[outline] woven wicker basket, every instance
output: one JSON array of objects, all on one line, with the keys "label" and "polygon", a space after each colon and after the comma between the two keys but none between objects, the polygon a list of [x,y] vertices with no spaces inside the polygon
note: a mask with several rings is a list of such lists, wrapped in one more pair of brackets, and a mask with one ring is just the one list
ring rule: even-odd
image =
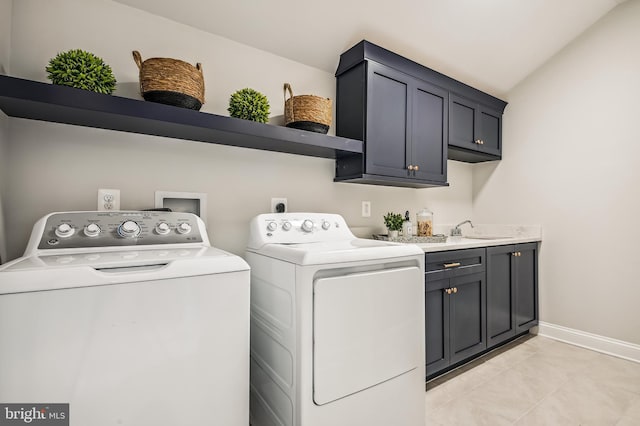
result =
[{"label": "woven wicker basket", "polygon": [[[284,83],[285,115],[285,125],[289,127],[327,134],[332,121],[332,103],[331,99],[312,95],[305,95],[293,96],[291,85],[288,83]],[[287,100],[287,91],[290,97]]]},{"label": "woven wicker basket", "polygon": [[199,110],[204,102],[204,81],[202,71],[202,65],[198,63],[194,66],[181,60],[166,58],[149,58],[143,62],[139,51],[133,51],[133,58],[139,69],[140,91],[145,100],[160,103],[172,105],[190,109]]}]

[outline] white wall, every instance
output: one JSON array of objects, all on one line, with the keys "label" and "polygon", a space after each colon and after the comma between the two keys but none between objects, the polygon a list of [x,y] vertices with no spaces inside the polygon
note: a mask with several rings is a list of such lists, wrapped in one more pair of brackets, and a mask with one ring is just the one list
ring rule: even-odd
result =
[{"label": "white wall", "polygon": [[9,140],[8,135],[9,120],[4,114],[0,114],[0,264],[8,260],[7,251],[7,238],[5,232],[5,215],[4,211],[5,209],[6,189],[8,185],[9,174],[7,168],[7,161]]},{"label": "white wall", "polygon": [[621,4],[513,90],[508,97],[509,103],[504,118],[504,154],[501,163],[475,166],[473,174],[473,218],[480,222],[542,223],[543,241],[540,260],[540,313],[542,321],[633,343],[640,344],[640,322],[638,312],[640,297],[640,276],[637,269],[640,228],[638,224],[640,172],[640,140],[637,126],[640,94],[640,0]]},{"label": "white wall", "polygon": [[9,73],[10,40],[11,30],[12,4],[12,0],[0,0],[0,73]]},{"label": "white wall", "polygon": [[[32,225],[41,216],[52,211],[96,208],[96,192],[99,187],[121,189],[122,209],[152,208],[155,190],[202,192],[208,193],[208,221],[210,237],[216,246],[240,254],[245,250],[249,218],[269,210],[271,197],[287,197],[292,211],[337,212],[343,214],[350,225],[382,228],[382,215],[390,210],[402,212],[408,208],[413,213],[426,205],[434,211],[436,223],[454,223],[470,217],[472,209],[471,165],[449,161],[449,188],[409,189],[333,183],[335,161],[307,157],[24,120],[11,118],[9,139],[11,151],[9,170],[11,176],[6,215],[10,257],[21,255]],[[225,115],[229,97],[234,90],[249,86],[261,91],[269,97],[273,115],[282,115],[282,84],[288,80],[298,94],[309,93],[335,98],[335,77],[331,74],[106,0],[59,0],[51,2],[22,0],[14,3],[11,67],[13,75],[46,82],[45,65],[58,52],[73,48],[87,49],[104,58],[113,68],[119,83],[117,95],[137,97],[137,69],[131,57],[131,49],[141,50],[143,57],[166,56],[204,64],[207,102],[202,110]],[[362,200],[372,201],[372,218],[360,218]],[[91,19],[77,19],[79,13]]]},{"label": "white wall", "polygon": [[[5,164],[7,156],[8,144],[8,119],[4,114],[0,113],[0,263],[4,262],[7,258],[6,247],[6,239],[4,231],[4,224],[3,203],[6,185],[8,178]],[[12,0],[0,0],[0,74],[9,72],[10,46],[11,32]]]}]

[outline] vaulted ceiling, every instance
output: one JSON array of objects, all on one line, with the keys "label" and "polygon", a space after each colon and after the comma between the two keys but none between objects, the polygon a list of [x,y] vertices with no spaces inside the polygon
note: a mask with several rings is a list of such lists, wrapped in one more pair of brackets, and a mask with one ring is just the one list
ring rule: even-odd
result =
[{"label": "vaulted ceiling", "polygon": [[365,39],[431,68],[498,96],[502,96],[610,10],[626,0],[327,0],[312,2],[297,0],[239,0],[231,1],[179,0],[115,0],[121,3],[333,73],[341,53],[359,41]]}]

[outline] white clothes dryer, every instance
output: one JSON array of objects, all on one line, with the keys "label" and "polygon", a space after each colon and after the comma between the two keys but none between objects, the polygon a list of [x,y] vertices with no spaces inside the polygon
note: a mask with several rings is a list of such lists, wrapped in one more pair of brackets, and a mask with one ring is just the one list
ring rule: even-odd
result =
[{"label": "white clothes dryer", "polygon": [[261,214],[252,220],[246,259],[251,267],[251,384],[250,411],[252,426],[282,425],[291,426],[423,426],[425,421],[424,316],[424,253],[416,246],[355,238],[341,216],[334,214],[302,213]]},{"label": "white clothes dryer", "polygon": [[245,426],[249,423],[249,267],[241,258],[210,246],[203,222],[196,215],[185,213],[127,211],[123,212],[66,212],[47,215],[35,224],[25,255],[0,267],[0,402],[25,404],[25,411],[37,403],[69,403],[70,425],[200,426],[209,424]]}]

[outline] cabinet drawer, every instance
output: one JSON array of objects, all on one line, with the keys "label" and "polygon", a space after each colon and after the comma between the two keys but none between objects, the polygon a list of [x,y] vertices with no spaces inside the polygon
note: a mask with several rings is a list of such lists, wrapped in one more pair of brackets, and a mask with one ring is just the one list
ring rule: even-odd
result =
[{"label": "cabinet drawer", "polygon": [[430,253],[425,254],[425,278],[428,280],[434,280],[465,275],[485,271],[485,262],[486,248],[478,248],[476,249],[469,249]]}]

